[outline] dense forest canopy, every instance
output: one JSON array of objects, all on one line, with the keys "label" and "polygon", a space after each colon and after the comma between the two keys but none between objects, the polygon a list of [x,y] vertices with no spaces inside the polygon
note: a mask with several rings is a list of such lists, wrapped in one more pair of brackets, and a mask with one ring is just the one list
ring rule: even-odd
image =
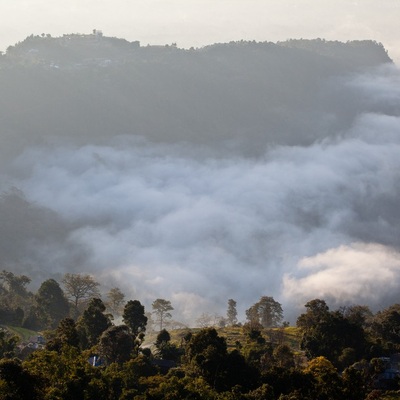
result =
[{"label": "dense forest canopy", "polygon": [[[158,298],[152,304],[152,313],[147,312],[139,300],[124,301],[124,295],[119,288],[114,288],[100,298],[99,283],[90,275],[66,273],[61,284],[53,279],[44,280],[36,293],[26,290],[31,278],[4,270],[0,274],[0,397],[14,399],[133,399],[177,399],[256,400],[263,399],[278,400],[343,399],[362,400],[399,398],[400,356],[400,304],[394,304],[374,314],[366,305],[343,306],[333,311],[324,300],[316,298],[307,302],[294,327],[282,321],[283,306],[269,296],[263,296],[247,310],[246,322],[233,321],[232,316],[236,314],[236,301],[228,299],[226,317],[222,316],[213,322],[201,319],[202,328],[178,326],[171,318],[174,308],[169,300]],[[121,306],[116,307],[117,298]]]},{"label": "dense forest canopy", "polygon": [[130,297],[139,298],[149,307],[154,299],[169,298],[182,321],[193,322],[195,312],[214,310],[220,314],[234,292],[239,319],[265,293],[283,303],[287,318],[294,322],[299,310],[289,311],[316,296],[328,299],[329,304],[368,304],[373,310],[394,303],[399,289],[399,231],[398,196],[399,106],[398,71],[381,44],[371,41],[330,42],[321,39],[278,42],[232,42],[185,50],[174,45],[152,46],[104,36],[98,30],[89,35],[69,34],[55,38],[49,35],[31,36],[11,47],[0,58],[0,166],[0,263],[5,269],[31,276],[33,290],[50,277],[59,282],[66,273],[92,274],[111,288],[120,286]]}]

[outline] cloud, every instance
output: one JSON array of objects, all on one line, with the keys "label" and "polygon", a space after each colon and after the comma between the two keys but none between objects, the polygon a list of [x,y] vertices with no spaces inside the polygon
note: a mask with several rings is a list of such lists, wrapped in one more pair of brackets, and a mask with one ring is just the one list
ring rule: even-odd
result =
[{"label": "cloud", "polygon": [[399,289],[400,267],[400,252],[383,245],[372,243],[354,243],[349,245],[343,245],[312,256],[303,258],[299,261],[297,270],[289,274],[285,274],[283,278],[283,289],[287,300],[303,304],[312,298],[328,299],[337,304],[352,304],[356,303],[378,305],[387,297],[395,296]]},{"label": "cloud", "polygon": [[[335,302],[362,302],[376,307],[395,300],[399,288],[400,214],[398,206],[400,195],[400,125],[398,88],[388,82],[398,82],[398,70],[386,68],[342,82],[361,97],[368,96],[361,106],[366,109],[353,117],[351,128],[306,146],[281,146],[268,148],[262,157],[254,158],[227,154],[220,157],[179,143],[170,146],[125,138],[103,145],[37,147],[28,149],[10,165],[1,180],[22,189],[28,202],[56,217],[59,228],[74,257],[64,253],[61,261],[54,256],[59,250],[59,244],[48,240],[36,241],[33,261],[47,270],[90,272],[107,285],[120,286],[128,296],[140,299],[149,307],[154,299],[162,297],[171,300],[176,311],[174,319],[190,322],[209,311],[225,314],[228,298],[237,300],[240,317],[244,319],[244,310],[265,294],[283,303],[286,316],[294,315],[287,309],[315,297],[328,297]],[[48,227],[44,237],[51,238],[52,228]]]}]

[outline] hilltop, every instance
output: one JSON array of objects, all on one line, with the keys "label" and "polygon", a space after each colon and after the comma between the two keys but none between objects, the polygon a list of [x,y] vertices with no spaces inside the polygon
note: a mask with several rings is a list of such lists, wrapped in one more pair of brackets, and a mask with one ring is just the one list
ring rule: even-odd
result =
[{"label": "hilltop", "polygon": [[[29,37],[14,46],[10,46],[0,60],[0,116],[3,134],[1,156],[3,161],[23,150],[26,146],[60,141],[78,144],[104,143],[120,135],[140,136],[152,141],[167,143],[188,142],[214,148],[222,152],[239,152],[246,155],[261,155],[270,144],[293,145],[309,144],[349,125],[359,106],[350,93],[338,90],[332,81],[338,77],[356,73],[391,61],[383,46],[373,41],[330,42],[323,40],[290,40],[286,42],[236,42],[217,44],[197,49],[180,49],[175,44],[163,46],[142,46],[138,43],[105,36],[98,30],[90,34],[69,34],[54,38],[48,35]],[[310,116],[321,115],[320,125],[310,124]]]}]

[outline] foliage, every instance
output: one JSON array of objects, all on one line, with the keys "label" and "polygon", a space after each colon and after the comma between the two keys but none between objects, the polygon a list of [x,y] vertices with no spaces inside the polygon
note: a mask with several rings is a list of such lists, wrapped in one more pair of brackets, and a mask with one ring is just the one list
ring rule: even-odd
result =
[{"label": "foliage", "polygon": [[70,318],[66,318],[61,320],[57,328],[53,337],[46,343],[46,347],[48,350],[52,350],[60,352],[64,346],[71,346],[79,349],[79,344],[80,344],[78,332],[76,328],[76,325],[74,320]]},{"label": "foliage", "polygon": [[247,319],[252,322],[257,322],[261,324],[264,328],[274,327],[278,326],[281,322],[283,318],[283,312],[281,304],[272,298],[274,297],[262,296],[259,301],[249,308],[246,312]]},{"label": "foliage", "polygon": [[153,313],[155,314],[159,323],[160,327],[160,331],[162,330],[166,319],[169,319],[173,317],[169,311],[175,310],[172,306],[170,301],[163,299],[156,299],[152,304]]},{"label": "foliage", "polygon": [[7,302],[11,305],[15,304],[18,300],[18,298],[26,298],[29,296],[29,292],[27,291],[26,287],[31,281],[31,279],[25,275],[18,276],[9,271],[3,270],[0,274],[1,289],[2,295],[2,299]]},{"label": "foliage", "polygon": [[0,359],[3,358],[10,358],[14,356],[16,346],[19,340],[19,337],[14,335],[11,333],[6,329],[0,328]]},{"label": "foliage", "polygon": [[132,357],[132,353],[134,348],[134,339],[127,326],[123,325],[117,326],[112,326],[103,332],[100,338],[98,347],[101,357],[106,360],[107,364],[116,363],[122,363],[129,360]]},{"label": "foliage", "polygon": [[78,312],[79,306],[82,303],[91,299],[99,296],[98,288],[100,284],[94,280],[91,275],[73,274],[67,273],[62,280],[64,287],[66,295],[70,300],[74,306],[76,312]]},{"label": "foliage", "polygon": [[155,354],[162,359],[176,361],[178,361],[182,353],[178,347],[175,344],[171,343],[171,337],[169,333],[166,329],[162,329],[157,336],[155,344],[156,350]]},{"label": "foliage", "polygon": [[325,302],[317,299],[306,304],[307,311],[298,318],[297,322],[302,332],[302,336],[301,347],[309,359],[320,356],[324,356],[333,362],[336,366],[346,367],[358,359],[365,351],[367,344],[365,332],[359,323],[354,323],[347,319],[340,311],[330,312]]},{"label": "foliage", "polygon": [[36,376],[24,368],[19,360],[16,359],[4,360],[0,360],[0,399],[11,400],[43,400],[41,388],[42,383]]},{"label": "foliage", "polygon": [[316,382],[314,389],[314,393],[315,398],[330,399],[342,399],[341,389],[342,383],[336,369],[329,360],[322,356],[311,360],[305,370],[306,373],[310,373],[314,378]]},{"label": "foliage", "polygon": [[20,326],[23,322],[24,314],[30,308],[32,303],[31,300],[32,294],[27,290],[26,286],[30,283],[31,279],[25,275],[18,276],[11,272],[4,270],[0,273],[0,322]]},{"label": "foliage", "polygon": [[35,297],[40,315],[42,321],[47,321],[42,326],[54,329],[62,319],[68,316],[69,312],[69,304],[59,284],[53,279],[48,279],[42,283]]},{"label": "foliage", "polygon": [[118,316],[121,315],[122,311],[122,306],[124,302],[125,296],[123,292],[117,287],[113,287],[115,288],[110,289],[107,295],[108,300],[106,304],[109,309],[114,316]]},{"label": "foliage", "polygon": [[236,308],[237,304],[235,300],[231,299],[228,300],[227,319],[227,324],[231,326],[236,324],[237,322],[237,310]]},{"label": "foliage", "polygon": [[[395,398],[395,393],[384,392],[381,388],[399,388],[396,380],[385,381],[383,374],[390,365],[387,357],[400,349],[400,306],[395,304],[373,315],[367,306],[355,305],[331,311],[324,300],[317,299],[307,302],[305,312],[298,317],[297,327],[266,328],[262,325],[277,324],[281,314],[277,308],[278,319],[274,323],[270,313],[275,300],[264,296],[247,311],[249,322],[240,327],[234,325],[228,317],[229,326],[220,329],[166,330],[151,334],[146,345],[141,348],[148,320],[143,305],[137,300],[127,302],[122,312],[125,325],[113,326],[105,305],[100,298],[79,301],[79,306],[88,305],[76,322],[66,314],[69,306],[58,283],[52,279],[45,280],[34,295],[25,288],[30,281],[3,270],[0,291],[0,297],[16,308],[7,310],[15,316],[18,306],[24,316],[24,323],[42,329],[47,327],[56,328],[43,333],[47,340],[44,350],[16,351],[18,338],[4,329],[0,331],[0,398],[57,400],[62,399],[132,399],[136,400],[159,399],[175,399],[254,400],[258,399],[301,400],[319,399],[323,400],[381,398]],[[153,312],[161,326],[169,318],[172,307],[169,301],[158,298],[153,304]],[[120,307],[123,295],[117,287],[112,293],[116,295],[113,307],[108,302],[108,309]],[[104,361],[101,367],[94,367],[87,361],[95,353]],[[37,332],[13,328],[13,332],[22,332],[25,340]],[[236,304],[231,298],[228,303],[234,317]],[[26,360],[22,363],[12,358],[15,354]],[[154,357],[150,349],[151,344],[155,346]],[[6,309],[0,307],[0,317]],[[307,364],[304,355],[310,360]]]},{"label": "foliage", "polygon": [[191,374],[202,376],[208,384],[215,388],[215,387],[220,385],[224,375],[222,366],[224,365],[227,355],[227,347],[225,339],[219,336],[217,332],[214,328],[202,329],[198,334],[192,336],[186,348],[186,353],[187,365]]},{"label": "foliage", "polygon": [[82,348],[86,349],[96,345],[102,333],[111,326],[110,316],[104,314],[106,308],[102,300],[97,298],[93,298],[89,303],[87,308],[77,322],[77,327],[78,333],[80,337],[80,341]]},{"label": "foliage", "polygon": [[93,386],[96,381],[97,370],[88,363],[86,355],[82,354],[76,347],[64,346],[61,353],[45,350],[34,352],[28,360],[23,363],[24,368],[31,374],[40,378],[45,386],[45,394],[42,399],[60,399],[71,400],[88,398],[87,393],[92,393],[95,391]]},{"label": "foliage", "polygon": [[147,322],[147,318],[145,314],[145,309],[143,305],[137,300],[131,300],[126,303],[124,308],[123,315],[123,320],[130,330],[131,333],[136,339],[140,333],[144,333],[146,329]]},{"label": "foliage", "polygon": [[377,313],[373,320],[371,328],[372,333],[376,339],[382,340],[382,341],[400,345],[400,304],[394,304],[389,307]]}]

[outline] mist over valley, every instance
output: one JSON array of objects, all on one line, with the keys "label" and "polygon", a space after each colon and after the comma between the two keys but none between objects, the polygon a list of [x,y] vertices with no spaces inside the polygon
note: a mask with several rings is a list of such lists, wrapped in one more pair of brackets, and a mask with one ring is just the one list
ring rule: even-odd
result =
[{"label": "mist over valley", "polygon": [[286,319],[293,319],[307,300],[324,297],[331,305],[365,304],[376,310],[396,301],[400,283],[399,231],[400,111],[400,74],[382,45],[371,41],[332,42],[319,39],[278,42],[234,42],[184,50],[174,45],[146,46],[96,33],[86,35],[65,35],[59,38],[32,36],[10,48],[0,58],[0,238],[0,261],[3,269],[28,274],[38,282],[49,277],[59,278],[66,273],[92,273],[106,290],[116,285],[148,306],[156,298],[170,299],[174,307],[174,318],[191,324],[203,311],[225,314],[227,299],[234,298],[243,320],[244,310],[264,295],[272,296],[283,305]]}]

